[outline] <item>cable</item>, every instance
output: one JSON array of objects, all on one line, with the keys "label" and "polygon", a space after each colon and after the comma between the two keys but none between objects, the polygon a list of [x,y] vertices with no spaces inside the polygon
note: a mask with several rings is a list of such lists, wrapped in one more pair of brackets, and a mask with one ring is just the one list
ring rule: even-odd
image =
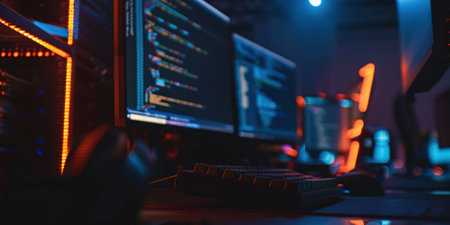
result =
[{"label": "cable", "polygon": [[172,179],[176,178],[177,176],[178,175],[174,175],[167,177],[163,178],[153,181],[152,181],[147,184],[151,185],[166,181]]}]

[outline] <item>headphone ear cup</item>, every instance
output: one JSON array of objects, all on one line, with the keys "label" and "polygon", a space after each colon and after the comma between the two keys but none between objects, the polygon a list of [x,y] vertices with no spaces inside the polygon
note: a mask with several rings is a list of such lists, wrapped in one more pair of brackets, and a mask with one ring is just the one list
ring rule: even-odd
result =
[{"label": "headphone ear cup", "polygon": [[[67,177],[75,178],[74,186],[71,187],[73,192],[72,203],[68,213],[68,221],[73,221],[73,224],[91,224],[98,223],[100,219],[98,215],[101,210],[99,207],[105,199],[105,195],[110,196],[111,185],[115,185],[117,175],[125,163],[128,153],[128,137],[125,132],[110,127],[106,125],[102,125],[86,135],[72,151],[69,155],[63,175]],[[112,196],[112,198],[119,198],[120,196]]]},{"label": "headphone ear cup", "polygon": [[126,133],[118,129],[102,126],[85,136],[78,146],[74,149],[69,158],[64,175],[71,176],[77,176],[76,180],[74,199],[69,221],[77,221],[74,223],[87,224],[135,224],[137,214],[139,210],[146,191],[146,186],[151,177],[152,166],[156,164],[156,157],[141,140],[136,140],[133,149],[129,149],[130,141]]},{"label": "headphone ear cup", "polygon": [[124,163],[117,173],[114,179],[107,186],[107,187],[100,197],[97,216],[98,216],[97,222],[112,224],[136,224],[136,218],[140,209],[146,193],[148,183],[153,175],[152,173],[154,165],[156,164],[156,158],[154,155],[142,141],[136,140],[135,148],[130,151]]},{"label": "headphone ear cup", "polygon": [[124,132],[106,125],[101,125],[83,137],[70,153],[65,165],[63,176],[68,177],[77,177],[81,179],[87,179],[85,185],[89,184],[88,180],[92,180],[94,182],[101,178],[107,173],[112,172],[107,168],[123,163],[128,152],[128,137]]}]

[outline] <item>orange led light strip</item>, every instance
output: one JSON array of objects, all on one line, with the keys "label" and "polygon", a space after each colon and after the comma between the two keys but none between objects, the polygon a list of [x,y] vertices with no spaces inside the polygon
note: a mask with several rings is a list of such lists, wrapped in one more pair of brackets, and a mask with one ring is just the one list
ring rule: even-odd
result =
[{"label": "orange led light strip", "polygon": [[0,18],[0,23],[1,23],[13,30],[28,38],[37,43],[63,57],[66,58],[70,57],[70,55],[66,52],[58,48],[39,38],[20,28]]},{"label": "orange led light strip", "polygon": [[69,153],[69,143],[70,121],[70,116],[71,98],[71,94],[72,72],[72,58],[68,56],[67,61],[66,73],[65,90],[64,108],[63,123],[62,144],[61,165],[61,174],[63,173],[65,165],[66,160]]},{"label": "orange led light strip", "polygon": [[[72,59],[70,56],[67,60],[66,80],[65,87],[64,113],[63,126],[62,151],[61,158],[61,174],[63,174],[65,165],[69,152],[70,148],[69,144],[70,120],[71,96],[72,71]],[[74,27],[75,0],[69,0],[68,19],[68,23],[67,27],[68,31],[68,39],[67,41],[68,45],[73,45]]]},{"label": "orange led light strip", "polygon": [[74,29],[74,16],[75,0],[69,0],[69,4],[68,19],[68,39],[67,41],[68,45],[73,45]]},{"label": "orange led light strip", "polygon": [[362,112],[366,112],[367,110],[371,92],[374,76],[375,70],[375,66],[373,63],[369,63],[363,67],[359,70],[359,75],[363,78],[365,78],[363,80],[359,102],[359,110]]}]

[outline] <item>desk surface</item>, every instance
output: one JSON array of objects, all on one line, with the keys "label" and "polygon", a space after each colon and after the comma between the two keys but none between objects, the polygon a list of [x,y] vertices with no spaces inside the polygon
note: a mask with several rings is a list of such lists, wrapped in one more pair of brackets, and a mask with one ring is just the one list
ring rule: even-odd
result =
[{"label": "desk surface", "polygon": [[139,219],[142,224],[166,224],[161,221],[176,221],[184,223],[167,223],[171,224],[207,225],[224,224],[337,224],[360,225],[369,224],[373,225],[408,224],[450,224],[450,192],[439,192],[435,193],[425,192],[412,192],[390,191],[384,197],[365,197],[345,196],[340,201],[321,208],[312,210],[298,209],[258,209],[235,205],[221,201],[184,195],[170,188],[150,189]]}]

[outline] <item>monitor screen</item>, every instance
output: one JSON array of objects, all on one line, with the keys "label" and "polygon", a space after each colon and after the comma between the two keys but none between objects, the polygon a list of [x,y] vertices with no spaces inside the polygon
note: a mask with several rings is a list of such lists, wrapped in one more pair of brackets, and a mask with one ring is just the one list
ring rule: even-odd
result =
[{"label": "monitor screen", "polygon": [[297,112],[295,88],[295,73],[296,65],[292,62],[248,40],[236,34],[233,36],[235,51],[235,77],[237,101],[238,119],[238,136],[246,138],[251,138],[280,141],[296,141],[298,138],[297,133]]},{"label": "monitor screen", "polygon": [[306,150],[316,151],[346,152],[349,148],[350,144],[350,140],[346,132],[351,128],[351,113],[350,113],[353,103],[349,100],[342,100],[340,101],[315,97],[305,97],[304,121],[303,134]]},{"label": "monitor screen", "polygon": [[180,127],[229,133],[234,133],[233,108],[231,49],[229,18],[202,0],[123,0],[123,26],[122,30],[124,37],[124,87],[125,103],[123,108],[127,122],[133,121],[139,123],[156,124],[167,127]]}]

